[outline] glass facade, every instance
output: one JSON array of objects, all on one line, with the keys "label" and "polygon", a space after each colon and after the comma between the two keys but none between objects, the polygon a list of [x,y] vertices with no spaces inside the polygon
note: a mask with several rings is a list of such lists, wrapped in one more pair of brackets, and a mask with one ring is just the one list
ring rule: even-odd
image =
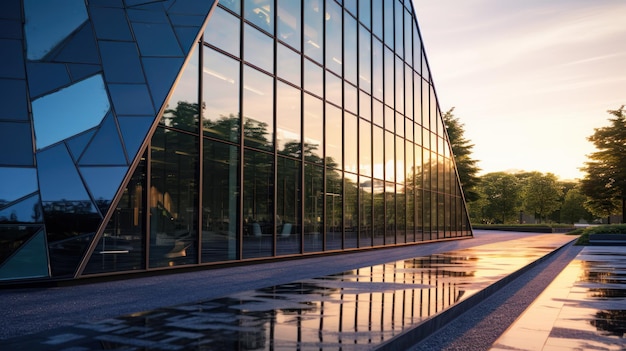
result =
[{"label": "glass facade", "polygon": [[[36,6],[33,0],[13,0],[0,4],[0,45],[8,58],[0,69],[3,109],[0,113],[0,145],[4,151],[0,158],[0,283],[30,279],[56,279],[231,262],[352,250],[471,236],[472,232],[411,2],[399,0],[344,1],[314,0],[143,1],[139,3],[73,0],[61,7]],[[42,25],[55,27],[54,17],[68,11],[72,19],[45,33],[39,30]],[[27,258],[31,261],[26,267],[17,263]]]}]

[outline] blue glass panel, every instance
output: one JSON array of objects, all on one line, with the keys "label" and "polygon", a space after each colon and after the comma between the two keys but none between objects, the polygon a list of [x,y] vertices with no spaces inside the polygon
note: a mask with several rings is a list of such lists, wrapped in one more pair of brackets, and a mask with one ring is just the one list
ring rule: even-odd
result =
[{"label": "blue glass panel", "polygon": [[179,41],[181,47],[183,48],[184,52],[188,52],[191,47],[195,44],[196,38],[200,31],[200,27],[175,27],[175,33]]},{"label": "blue glass panel", "polygon": [[[198,93],[199,70],[198,66],[199,62],[199,56],[196,50],[194,51],[186,65],[171,94],[165,108],[166,108],[160,121],[161,124],[190,131],[197,133],[199,112]],[[155,74],[159,71],[155,69]]]},{"label": "blue glass panel", "polygon": [[168,24],[134,23],[132,25],[139,48],[142,56],[165,56],[169,57],[176,56],[182,56],[183,54],[179,45],[177,39],[171,26]]},{"label": "blue glass panel", "polygon": [[117,126],[111,112],[103,122],[93,139],[80,159],[80,165],[126,165],[127,163],[123,150]]},{"label": "blue glass panel", "polygon": [[127,12],[129,20],[133,23],[168,23],[168,19],[166,13],[162,9],[158,10],[133,9],[128,9]]},{"label": "blue glass panel", "polygon": [[154,10],[161,9],[162,11],[163,7],[162,6],[163,0],[125,0],[126,6],[128,8],[132,7],[142,9],[150,9]]},{"label": "blue glass panel", "polygon": [[14,20],[0,20],[0,38],[7,39],[22,39],[22,26],[20,21]]},{"label": "blue glass panel", "polygon": [[83,79],[93,75],[102,71],[102,67],[100,65],[86,64],[66,64],[70,71],[72,81],[75,82]]},{"label": "blue glass panel", "polygon": [[103,214],[107,212],[110,205],[117,191],[121,184],[125,174],[128,170],[128,167],[80,167],[80,171],[98,207]]},{"label": "blue glass panel", "polygon": [[21,79],[25,78],[25,73],[23,61],[22,40],[2,39],[0,42],[0,52],[2,52],[2,64],[0,64],[0,78],[14,78]]},{"label": "blue glass panel", "polygon": [[204,41],[236,56],[239,56],[240,38],[240,19],[229,12],[219,7],[214,10],[214,11],[206,27],[204,35]]},{"label": "blue glass panel", "polygon": [[100,63],[96,43],[94,34],[90,23],[87,23],[63,45],[59,53],[55,55],[54,60],[58,62],[89,63],[96,64]]},{"label": "blue glass panel", "polygon": [[126,115],[154,115],[154,110],[148,90],[146,85],[130,84],[109,84],[108,86],[116,113]]},{"label": "blue glass panel", "polygon": [[202,26],[206,17],[206,14],[200,15],[193,15],[171,14],[169,16],[171,23],[175,26],[198,27]]},{"label": "blue glass panel", "polygon": [[26,36],[28,59],[35,60],[41,59],[59,43],[63,40],[83,23],[87,20],[88,16],[84,0],[49,1],[29,0],[23,0],[26,20],[24,25]]},{"label": "blue glass panel", "polygon": [[215,1],[208,1],[186,0],[178,0],[170,7],[168,11],[169,13],[186,14],[198,15],[201,14],[206,16],[213,5],[214,5]]},{"label": "blue glass panel", "polygon": [[109,83],[144,83],[144,78],[138,51],[136,44],[133,42],[122,42],[100,41],[99,43],[105,79]]},{"label": "blue glass panel", "polygon": [[101,75],[96,75],[56,92],[37,99],[32,103],[34,124],[37,148],[42,148],[62,140],[68,137],[98,125],[110,107],[108,98]]},{"label": "blue glass panel", "polygon": [[[183,58],[145,58],[142,60],[148,82],[148,83],[155,107],[155,110],[160,110],[168,94],[183,63]],[[197,67],[197,63],[195,63],[196,67],[195,72],[195,77],[198,78]]]},{"label": "blue glass panel", "polygon": [[10,150],[10,152],[0,152],[0,165],[7,165],[26,166],[33,165],[32,131],[29,123],[20,123],[4,122],[0,124],[0,150]]},{"label": "blue glass panel", "polygon": [[56,146],[37,153],[39,179],[40,191],[43,202],[66,201],[83,201],[90,199],[84,187],[81,179],[67,150],[64,144],[60,144]]},{"label": "blue glass panel", "polygon": [[29,77],[29,89],[31,98],[37,97],[43,94],[67,85],[70,83],[70,78],[66,67],[64,64],[54,63],[44,63],[35,62],[26,64]]},{"label": "blue glass panel", "polygon": [[17,20],[21,20],[21,1],[0,1],[0,18]]},{"label": "blue glass panel", "polygon": [[1,210],[0,211],[0,223],[40,223],[43,221],[42,212],[38,195],[34,195],[19,202]]},{"label": "blue glass panel", "polygon": [[66,140],[66,142],[72,154],[75,161],[79,161],[78,160],[84,151],[86,146],[90,142],[92,138],[95,133],[96,129],[92,129],[92,130],[85,132]]},{"label": "blue glass panel", "polygon": [[154,120],[153,116],[140,117],[136,116],[130,117],[125,117],[119,116],[118,121],[119,125],[128,157],[129,161],[132,162],[145,138]]},{"label": "blue glass panel", "polygon": [[10,225],[0,226],[0,266],[16,251],[40,229],[41,229],[41,225],[33,226],[20,224],[22,225]]},{"label": "blue glass panel", "polygon": [[100,39],[119,40],[132,40],[132,37],[124,9],[112,8],[91,8],[91,19],[93,22],[95,29],[96,37]]},{"label": "blue glass panel", "polygon": [[20,168],[0,167],[0,179],[2,180],[0,183],[0,208],[6,203],[11,202],[35,191],[38,189],[36,168]]},{"label": "blue glass panel", "polygon": [[25,81],[21,80],[7,79],[0,79],[0,104],[1,107],[0,112],[0,119],[7,120],[28,120],[27,94]]},{"label": "blue glass panel", "polygon": [[49,276],[47,253],[44,231],[42,229],[33,237],[17,252],[6,262],[0,268],[0,280],[7,279],[26,278],[45,277]]},{"label": "blue glass panel", "polygon": [[221,5],[237,14],[240,14],[241,10],[241,0],[220,0],[219,3]]},{"label": "blue glass panel", "polygon": [[244,0],[244,18],[263,30],[273,34],[274,22],[274,15],[275,11],[274,6],[274,0]]},{"label": "blue glass panel", "polygon": [[89,6],[92,7],[103,7],[120,8],[124,8],[125,6],[123,2],[123,0],[89,0]]}]

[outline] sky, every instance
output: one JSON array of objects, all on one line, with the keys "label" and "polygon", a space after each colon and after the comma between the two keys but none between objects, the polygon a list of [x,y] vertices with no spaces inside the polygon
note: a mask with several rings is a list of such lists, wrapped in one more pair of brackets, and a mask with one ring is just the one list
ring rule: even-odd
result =
[{"label": "sky", "polygon": [[464,126],[465,136],[474,145],[472,157],[479,161],[480,174],[502,171],[536,171],[555,174],[562,180],[580,179],[585,175],[579,170],[595,148],[587,139],[597,128],[609,125],[607,110],[615,110],[626,103],[626,0],[413,0],[424,45],[442,112],[454,107],[454,114]]}]

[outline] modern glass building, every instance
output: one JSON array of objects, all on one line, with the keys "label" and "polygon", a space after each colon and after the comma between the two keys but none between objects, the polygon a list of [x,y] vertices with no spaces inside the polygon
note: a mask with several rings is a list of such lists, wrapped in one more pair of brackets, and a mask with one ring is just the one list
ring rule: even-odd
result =
[{"label": "modern glass building", "polygon": [[260,260],[383,247],[472,236],[470,224],[411,0],[62,0],[3,0],[0,4],[0,180],[0,284],[33,279],[58,280],[244,261],[253,264]]}]

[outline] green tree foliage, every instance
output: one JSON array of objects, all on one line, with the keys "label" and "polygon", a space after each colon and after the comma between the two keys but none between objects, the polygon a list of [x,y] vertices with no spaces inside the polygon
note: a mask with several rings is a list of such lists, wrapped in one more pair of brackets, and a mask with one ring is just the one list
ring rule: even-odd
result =
[{"label": "green tree foliage", "polygon": [[526,212],[533,213],[541,220],[547,219],[547,216],[559,209],[561,204],[562,191],[556,176],[551,173],[543,174],[539,172],[533,172],[527,176],[523,186],[523,196],[522,194],[524,208]]},{"label": "green tree foliage", "polygon": [[481,210],[482,222],[491,223],[496,222],[505,223],[509,221],[513,221],[517,218],[521,203],[522,197],[522,185],[517,177],[514,175],[503,172],[494,172],[482,176],[480,184],[480,191],[484,197],[485,202]]},{"label": "green tree foliage", "polygon": [[562,223],[577,223],[580,219],[584,219],[590,222],[593,220],[593,216],[587,209],[584,205],[588,197],[581,192],[579,188],[573,188],[567,192],[564,198],[563,203],[561,207],[560,219]]},{"label": "green tree foliage", "polygon": [[466,200],[470,202],[478,200],[479,194],[476,189],[479,181],[477,174],[480,170],[476,163],[479,162],[471,157],[473,145],[469,140],[465,138],[464,133],[465,133],[464,126],[454,115],[454,107],[443,114],[443,118],[446,128],[454,156],[459,177],[465,196]]},{"label": "green tree foliage", "polygon": [[606,111],[613,117],[609,118],[610,126],[596,128],[594,134],[588,138],[598,150],[589,155],[589,160],[582,169],[586,174],[581,183],[581,191],[591,199],[586,203],[588,207],[595,215],[607,216],[611,214],[621,206],[622,214],[622,222],[626,222],[626,115],[623,105],[619,109]]}]

